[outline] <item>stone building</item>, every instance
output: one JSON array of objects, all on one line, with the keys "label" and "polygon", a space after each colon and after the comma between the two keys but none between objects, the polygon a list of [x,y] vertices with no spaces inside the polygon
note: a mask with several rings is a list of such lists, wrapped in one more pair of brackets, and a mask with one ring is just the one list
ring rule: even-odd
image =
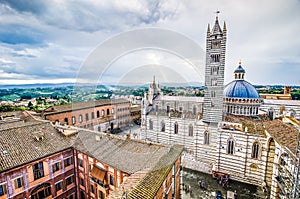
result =
[{"label": "stone building", "polygon": [[124,99],[110,100],[103,99],[103,100],[92,101],[75,103],[57,106],[52,106],[44,110],[43,115],[44,119],[52,121],[53,123],[58,122],[61,124],[64,124],[82,128],[86,128],[91,130],[102,131],[112,130],[116,128],[122,128],[126,126],[131,122],[130,107],[130,102]]},{"label": "stone building", "polygon": [[[13,113],[1,113],[0,128],[0,199],[8,198],[25,199],[64,198],[68,199],[105,198],[112,194],[118,198],[125,194],[132,198],[180,198],[180,192],[181,154],[184,147],[177,145],[168,145],[154,144],[142,141],[133,140],[128,137],[123,138],[108,134],[65,126],[57,125],[53,126],[50,122],[33,118],[28,112],[15,112]],[[131,183],[134,178],[134,185]]]},{"label": "stone building", "polygon": [[36,199],[53,197],[75,199],[75,193],[76,189],[75,182],[75,170],[73,162],[74,158],[73,153],[73,149],[67,139],[59,134],[54,127],[48,122],[34,120],[31,116],[26,113],[17,112],[19,113],[7,113],[1,114],[3,119],[0,122],[0,172],[0,199],[11,198],[22,199],[27,198]]},{"label": "stone building", "polygon": [[[226,26],[221,30],[217,16],[212,32],[208,27],[206,46],[205,91],[205,97],[166,96],[153,90],[154,84],[149,88],[151,95],[145,96],[141,105],[141,138],[154,142],[170,144],[181,144],[185,146],[185,155],[183,161],[184,166],[209,173],[213,171],[229,175],[232,179],[266,188],[271,198],[279,198],[298,197],[299,191],[298,183],[299,175],[299,150],[298,135],[299,123],[298,119],[300,103],[290,100],[266,101],[260,97],[253,85],[245,80],[245,71],[240,62],[234,73],[234,80],[223,88],[226,33]],[[152,96],[156,97],[149,100]]]},{"label": "stone building", "polygon": [[[80,131],[73,145],[75,149],[74,154],[78,180],[77,192],[79,198],[122,198],[126,195],[130,198],[142,198],[146,199],[159,198],[180,198],[180,169],[181,161],[180,157],[184,147],[177,145],[169,146],[165,146],[158,144],[153,144],[128,138],[121,138],[117,136],[100,133],[96,134],[89,131]],[[131,183],[134,179],[134,184]]]}]

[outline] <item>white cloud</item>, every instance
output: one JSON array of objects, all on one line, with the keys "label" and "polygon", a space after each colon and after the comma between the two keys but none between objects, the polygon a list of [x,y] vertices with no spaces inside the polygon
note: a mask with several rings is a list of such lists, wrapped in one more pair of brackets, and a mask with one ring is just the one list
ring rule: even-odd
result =
[{"label": "white cloud", "polygon": [[[0,69],[10,74],[18,74],[31,75],[43,78],[63,79],[76,78],[77,71],[93,49],[99,44],[119,33],[135,28],[146,27],[160,27],[170,29],[186,35],[205,49],[205,39],[207,24],[213,24],[216,8],[221,11],[219,18],[221,25],[226,21],[228,32],[225,77],[225,82],[231,81],[233,72],[240,58],[247,73],[246,78],[251,82],[258,84],[275,84],[279,83],[300,85],[298,76],[299,72],[300,49],[300,38],[298,34],[300,30],[300,2],[293,0],[279,0],[275,3],[265,0],[246,1],[204,0],[192,0],[150,1],[146,0],[118,1],[105,0],[101,1],[88,0],[84,1],[42,1],[34,0],[29,3],[25,1],[10,0],[0,3],[1,16],[0,21],[0,48],[1,52]],[[170,57],[154,55],[151,59],[146,58],[140,65],[151,64],[176,64],[170,61]],[[132,58],[125,65],[136,64],[137,60]],[[183,44],[178,41],[176,45],[180,48]],[[22,76],[15,75],[16,79],[22,79]],[[177,64],[184,64],[177,60]]]}]

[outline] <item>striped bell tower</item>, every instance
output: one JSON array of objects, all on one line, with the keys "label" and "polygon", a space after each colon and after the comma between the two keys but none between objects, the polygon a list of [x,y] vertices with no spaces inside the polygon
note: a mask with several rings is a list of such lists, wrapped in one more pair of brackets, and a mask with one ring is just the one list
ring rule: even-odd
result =
[{"label": "striped bell tower", "polygon": [[204,98],[203,121],[212,125],[216,125],[223,120],[223,100],[224,78],[225,55],[226,45],[226,35],[227,31],[225,21],[223,27],[223,31],[220,27],[218,19],[218,15],[219,11],[218,10],[216,18],[215,23],[212,30],[210,30],[210,25],[208,24],[207,36],[206,43],[206,55],[205,78],[205,93]]}]

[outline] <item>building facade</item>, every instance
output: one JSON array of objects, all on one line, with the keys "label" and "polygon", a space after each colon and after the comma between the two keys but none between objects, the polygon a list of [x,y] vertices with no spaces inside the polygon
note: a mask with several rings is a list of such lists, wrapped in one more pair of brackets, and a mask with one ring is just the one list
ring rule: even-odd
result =
[{"label": "building facade", "polygon": [[57,122],[61,124],[64,124],[87,129],[99,131],[108,131],[113,129],[126,127],[131,121],[132,123],[130,112],[130,102],[122,99],[116,100],[101,100],[75,103],[57,106],[50,107],[44,111],[43,115],[44,119],[52,121],[53,123]]},{"label": "building facade", "polygon": [[5,119],[0,120],[1,157],[0,172],[0,199],[9,198],[23,199],[26,198],[38,199],[45,198],[66,198],[71,199],[75,198],[75,193],[76,189],[75,182],[75,168],[73,162],[73,150],[69,143],[64,137],[60,136],[54,127],[48,122],[35,121],[33,118],[26,114],[18,113],[6,113],[2,115]]},{"label": "building facade", "polygon": [[[207,40],[205,78],[205,97],[166,96],[157,92],[154,99],[149,100],[152,96],[146,95],[142,101],[141,108],[141,138],[154,142],[170,144],[181,144],[185,146],[187,161],[183,160],[183,165],[207,173],[215,172],[229,175],[231,179],[260,186],[267,190],[268,197],[275,198],[297,198],[299,193],[299,164],[299,145],[298,141],[299,127],[298,117],[300,104],[291,100],[279,100],[270,102],[269,99],[262,99],[253,85],[245,80],[245,71],[240,62],[234,73],[234,80],[223,88],[226,34],[226,25],[221,31],[217,17],[212,32],[208,27]],[[149,90],[156,86],[152,85]],[[289,161],[284,160],[289,157]],[[212,45],[216,45],[213,49]]]},{"label": "building facade", "polygon": [[[66,126],[53,125],[49,122],[35,119],[27,112],[17,112],[15,113],[0,113],[0,138],[1,142],[0,149],[0,198],[33,199],[60,198],[73,199],[77,198],[84,199],[107,198],[121,187],[126,187],[126,193],[134,198],[154,198],[158,196],[170,198],[180,198],[180,176],[181,154],[184,147],[177,145],[167,146],[140,141],[131,140],[129,136],[123,138],[108,134]],[[130,177],[134,179],[136,187],[144,187],[143,189],[132,187]],[[144,174],[136,179],[140,173]]]}]

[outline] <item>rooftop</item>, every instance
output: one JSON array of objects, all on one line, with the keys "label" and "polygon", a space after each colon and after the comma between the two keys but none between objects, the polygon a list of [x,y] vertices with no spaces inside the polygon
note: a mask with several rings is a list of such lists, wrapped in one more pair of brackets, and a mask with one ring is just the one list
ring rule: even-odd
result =
[{"label": "rooftop", "polygon": [[288,124],[286,124],[280,120],[276,119],[277,120],[268,121],[264,122],[264,125],[266,129],[275,140],[281,145],[286,147],[294,154],[296,154],[296,149],[298,140],[298,136],[299,132],[297,129],[292,126]]},{"label": "rooftop", "polygon": [[47,115],[55,113],[72,111],[77,110],[83,109],[96,107],[99,106],[115,104],[124,103],[129,103],[129,101],[124,99],[112,99],[114,100],[108,99],[104,99],[100,100],[83,102],[79,102],[68,104],[56,106],[52,106],[45,110],[43,114]]},{"label": "rooftop", "polygon": [[[80,130],[76,139],[73,146],[78,150],[91,156],[100,161],[128,174],[132,174],[143,169],[150,168],[157,163],[158,160],[163,156],[169,153],[174,146],[166,146],[158,144],[143,142],[145,141],[134,140],[112,135],[110,134],[98,133],[82,129]],[[181,154],[179,152],[178,156]]]},{"label": "rooftop", "polygon": [[263,124],[264,121],[269,121],[269,117],[268,119],[267,115],[251,116],[235,115],[229,115],[225,117],[225,122],[239,123],[242,124],[243,128],[242,131],[245,131],[245,127],[247,127],[247,132],[250,133],[264,136],[265,137],[266,137],[265,130]]},{"label": "rooftop", "polygon": [[189,96],[191,97],[187,96],[175,96],[159,95],[154,99],[157,100],[173,101],[189,102],[204,102],[204,97],[195,97]]},{"label": "rooftop", "polygon": [[[71,147],[69,140],[63,136],[48,122],[33,120],[29,119],[30,116],[24,117],[30,121],[25,120],[6,124],[0,124],[0,172],[31,162]],[[4,129],[2,125],[6,126]]]}]

